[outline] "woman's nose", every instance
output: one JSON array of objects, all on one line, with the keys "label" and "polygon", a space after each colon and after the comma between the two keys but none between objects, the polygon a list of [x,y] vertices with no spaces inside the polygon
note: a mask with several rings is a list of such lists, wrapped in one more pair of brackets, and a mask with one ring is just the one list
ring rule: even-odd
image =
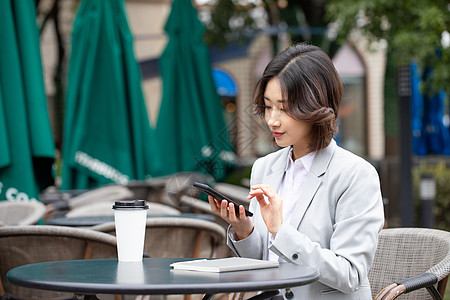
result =
[{"label": "woman's nose", "polygon": [[278,127],[280,124],[279,117],[278,119],[278,114],[274,111],[273,111],[268,115],[267,122],[268,126],[271,127]]}]

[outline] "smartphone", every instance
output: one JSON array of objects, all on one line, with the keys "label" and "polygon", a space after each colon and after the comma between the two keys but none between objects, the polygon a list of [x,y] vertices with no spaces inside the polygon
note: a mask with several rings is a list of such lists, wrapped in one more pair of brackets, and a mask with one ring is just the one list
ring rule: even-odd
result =
[{"label": "smartphone", "polygon": [[[212,196],[214,198],[219,201],[221,201],[224,199],[230,203],[234,204],[236,214],[239,215],[239,204],[229,198],[216,190],[210,187],[209,185],[197,182],[194,182],[193,186],[199,189],[205,193]],[[253,213],[245,209],[245,215],[248,216],[253,216]]]}]

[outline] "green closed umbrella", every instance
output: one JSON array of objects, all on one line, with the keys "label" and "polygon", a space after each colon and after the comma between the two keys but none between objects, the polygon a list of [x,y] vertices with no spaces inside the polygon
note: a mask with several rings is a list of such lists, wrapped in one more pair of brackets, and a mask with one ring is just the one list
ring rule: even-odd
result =
[{"label": "green closed umbrella", "polygon": [[66,116],[64,128],[63,151],[62,189],[82,189],[95,187],[110,183],[126,184],[129,180],[144,180],[156,170],[159,160],[155,147],[156,143],[150,127],[141,86],[140,70],[133,53],[133,41],[127,22],[122,0],[83,0],[80,5],[74,24],[66,100]]},{"label": "green closed umbrella", "polygon": [[172,10],[164,28],[170,38],[159,62],[163,85],[161,106],[156,128],[156,133],[161,145],[164,164],[164,175],[184,171],[194,171],[207,173],[218,179],[223,178],[228,167],[233,164],[234,152],[229,139],[224,119],[222,106],[213,80],[208,48],[203,40],[204,27],[197,17],[197,13],[190,0],[174,0],[172,4]]},{"label": "green closed umbrella", "polygon": [[0,5],[0,145],[0,200],[27,199],[37,199],[39,191],[53,182],[53,177],[51,172],[54,159],[54,144],[47,110],[39,45],[39,36],[36,21],[36,11],[34,1],[30,0],[17,1],[13,0],[1,0]]}]

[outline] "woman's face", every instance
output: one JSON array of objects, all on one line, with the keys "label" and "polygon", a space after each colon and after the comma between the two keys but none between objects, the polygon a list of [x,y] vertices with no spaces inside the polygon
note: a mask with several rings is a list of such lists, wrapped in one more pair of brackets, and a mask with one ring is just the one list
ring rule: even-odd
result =
[{"label": "woman's face", "polygon": [[287,99],[283,99],[282,91],[277,78],[272,78],[268,83],[264,92],[265,114],[265,120],[271,130],[276,142],[281,147],[293,145],[294,160],[309,153],[309,144],[312,137],[312,125],[307,123],[301,122],[294,119],[287,114],[284,109]]}]

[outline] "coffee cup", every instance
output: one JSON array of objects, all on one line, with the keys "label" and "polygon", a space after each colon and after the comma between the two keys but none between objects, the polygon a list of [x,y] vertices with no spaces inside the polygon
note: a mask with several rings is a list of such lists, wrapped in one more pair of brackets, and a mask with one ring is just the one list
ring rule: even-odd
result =
[{"label": "coffee cup", "polygon": [[117,244],[118,258],[119,262],[138,262],[142,261],[145,236],[147,213],[148,206],[145,200],[124,200],[118,201],[113,205]]},{"label": "coffee cup", "polygon": [[145,284],[145,276],[144,271],[143,262],[123,262],[119,261],[117,265],[117,274],[116,279],[117,283],[122,284]]}]

